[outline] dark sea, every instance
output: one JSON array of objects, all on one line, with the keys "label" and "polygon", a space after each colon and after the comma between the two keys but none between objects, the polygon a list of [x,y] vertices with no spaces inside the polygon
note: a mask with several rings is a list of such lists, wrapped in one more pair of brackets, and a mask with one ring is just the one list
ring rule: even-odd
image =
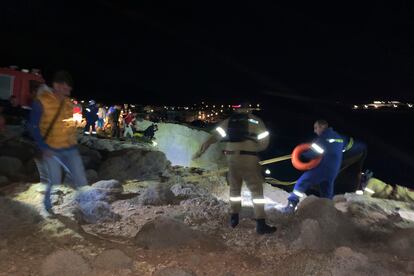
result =
[{"label": "dark sea", "polygon": [[[414,189],[414,136],[413,132],[414,109],[376,110],[353,110],[352,105],[328,104],[315,102],[311,104],[307,103],[300,104],[284,100],[277,103],[265,104],[263,110],[255,113],[263,119],[271,134],[271,143],[267,151],[261,155],[262,160],[291,153],[294,147],[300,143],[311,141],[315,136],[313,132],[313,122],[318,119],[326,119],[336,131],[362,141],[368,145],[368,154],[364,168],[373,171],[374,176],[390,184],[401,185]],[[295,170],[289,160],[268,167],[271,171],[271,176],[281,180],[296,180],[302,172]]]}]

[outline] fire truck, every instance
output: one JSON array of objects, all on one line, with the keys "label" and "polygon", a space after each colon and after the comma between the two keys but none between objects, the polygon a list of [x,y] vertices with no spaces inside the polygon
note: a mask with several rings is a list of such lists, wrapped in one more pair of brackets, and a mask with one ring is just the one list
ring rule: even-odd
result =
[{"label": "fire truck", "polygon": [[16,66],[11,66],[8,68],[0,68],[0,100],[6,101],[10,99],[11,95],[15,97],[19,105],[23,108],[28,108],[31,104],[36,92],[36,87],[45,82],[38,69],[33,69],[30,71],[26,69],[18,70]]}]

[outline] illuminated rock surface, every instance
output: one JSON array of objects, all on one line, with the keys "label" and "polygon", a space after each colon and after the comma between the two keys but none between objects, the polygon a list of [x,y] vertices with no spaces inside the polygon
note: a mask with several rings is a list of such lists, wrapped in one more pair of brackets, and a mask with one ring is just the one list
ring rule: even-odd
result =
[{"label": "illuminated rock surface", "polygon": [[[414,206],[409,203],[349,194],[338,196],[332,201],[311,196],[302,201],[295,215],[287,216],[280,213],[277,209],[286,204],[287,192],[265,184],[264,191],[266,201],[265,208],[269,223],[278,227],[276,234],[260,236],[255,233],[250,191],[242,188],[242,207],[239,226],[233,229],[228,226],[228,186],[223,175],[209,175],[206,169],[171,166],[163,153],[148,145],[129,145],[111,141],[96,147],[106,148],[82,149],[83,156],[90,156],[94,163],[99,163],[99,176],[115,180],[102,180],[77,192],[67,186],[57,185],[52,194],[53,209],[57,218],[41,216],[44,185],[37,183],[20,183],[6,187],[0,199],[0,275],[11,275],[363,275],[409,275],[413,273],[414,251]],[[99,139],[85,138],[85,143],[100,144]],[[78,209],[85,210],[84,218],[78,221]],[[125,148],[131,148],[129,155]],[[108,175],[102,175],[104,169]]]}]

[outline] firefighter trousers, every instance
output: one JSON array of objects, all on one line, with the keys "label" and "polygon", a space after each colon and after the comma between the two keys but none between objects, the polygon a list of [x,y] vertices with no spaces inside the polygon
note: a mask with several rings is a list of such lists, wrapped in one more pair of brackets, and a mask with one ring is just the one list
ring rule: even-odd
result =
[{"label": "firefighter trousers", "polygon": [[263,186],[264,180],[259,163],[259,160],[257,156],[247,155],[231,155],[227,157],[229,169],[228,176],[228,182],[230,186],[230,197],[231,213],[239,213],[241,209],[241,200],[242,202],[241,192],[242,184],[244,180],[247,187],[250,191],[253,203],[255,216],[256,219],[264,219],[265,215],[264,206],[265,202],[263,194]]}]

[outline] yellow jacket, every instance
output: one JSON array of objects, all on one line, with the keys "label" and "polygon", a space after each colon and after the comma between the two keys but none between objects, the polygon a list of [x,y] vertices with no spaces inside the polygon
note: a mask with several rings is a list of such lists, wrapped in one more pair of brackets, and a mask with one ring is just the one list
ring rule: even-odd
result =
[{"label": "yellow jacket", "polygon": [[402,186],[397,185],[394,187],[379,180],[374,178],[371,178],[368,183],[367,187],[365,189],[364,194],[375,197],[400,201],[409,202],[414,202],[414,191]]},{"label": "yellow jacket", "polygon": [[[58,117],[55,122],[45,141],[48,146],[55,149],[68,148],[76,145],[76,127],[73,118],[73,105],[69,99],[65,97],[63,105]],[[43,111],[39,126],[41,135],[44,137],[55,115],[58,111],[60,104],[60,100],[55,96],[53,92],[47,91],[41,91],[43,92],[38,94],[37,98],[42,105]]]}]

